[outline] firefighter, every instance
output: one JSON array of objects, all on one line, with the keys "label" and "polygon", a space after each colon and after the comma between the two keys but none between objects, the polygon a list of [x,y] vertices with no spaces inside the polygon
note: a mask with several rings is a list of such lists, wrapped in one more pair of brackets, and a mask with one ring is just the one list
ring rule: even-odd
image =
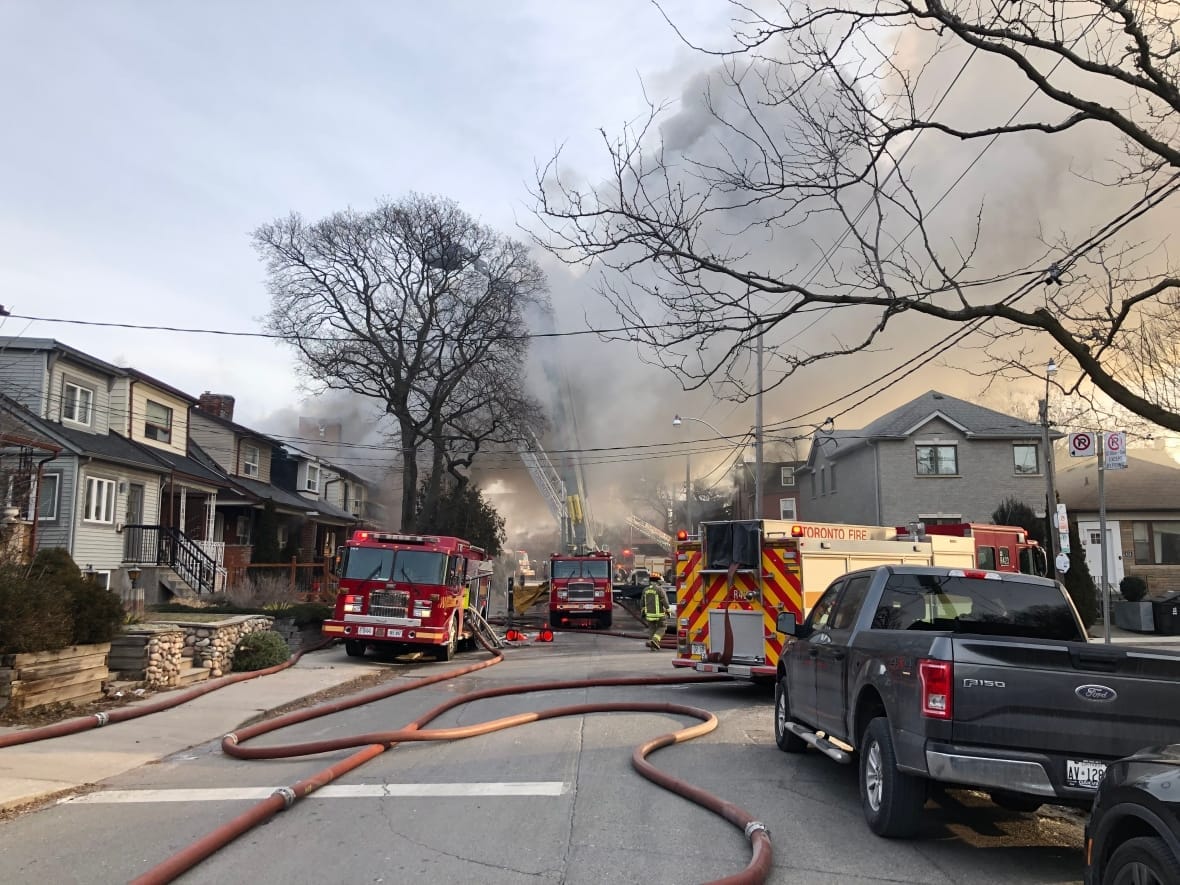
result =
[{"label": "firefighter", "polygon": [[651,651],[659,651],[661,647],[661,639],[665,632],[667,614],[669,610],[669,605],[666,594],[662,585],[659,581],[650,582],[643,592],[643,616],[649,631],[648,643]]}]

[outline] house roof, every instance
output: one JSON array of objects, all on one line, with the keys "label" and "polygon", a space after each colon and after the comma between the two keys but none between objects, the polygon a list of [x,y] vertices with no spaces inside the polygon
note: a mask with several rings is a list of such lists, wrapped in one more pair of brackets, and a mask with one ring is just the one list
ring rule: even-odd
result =
[{"label": "house roof", "polygon": [[233,477],[232,481],[260,499],[272,501],[277,508],[303,515],[314,513],[322,520],[352,523],[357,521],[357,517],[323,501],[305,498],[297,493],[254,479],[242,477]]},{"label": "house roof", "polygon": [[102,372],[117,376],[124,375],[127,371],[60,342],[54,339],[7,336],[0,336],[0,350],[14,351],[47,352],[59,351],[76,361],[87,365]]},{"label": "house roof", "polygon": [[195,458],[183,456],[176,453],[144,446],[145,451],[158,460],[171,470],[198,482],[222,488],[230,488],[230,480],[224,473],[203,463]]},{"label": "house roof", "polygon": [[77,454],[101,459],[159,473],[166,473],[167,469],[162,462],[146,452],[144,448],[127,439],[112,432],[105,435],[93,434],[49,422],[46,422],[52,433],[64,439],[68,448]]},{"label": "house roof", "polygon": [[[1180,464],[1166,452],[1152,449],[1130,449],[1127,453],[1128,468],[1104,471],[1104,494],[1106,509],[1110,511],[1139,511],[1180,510]],[[1056,491],[1070,511],[1095,512],[1099,510],[1097,465],[1094,458],[1085,458],[1065,469],[1056,471]]]},{"label": "house roof", "polygon": [[152,385],[170,394],[191,404],[196,404],[198,399],[189,394],[139,370],[128,367],[123,367],[120,371],[133,378]]},{"label": "house roof", "polygon": [[[977,405],[934,390],[930,391],[879,417],[861,429],[822,431],[815,433],[807,461],[808,469],[813,465],[818,447],[822,447],[824,456],[830,461],[847,454],[859,445],[880,440],[904,440],[916,434],[932,420],[940,419],[953,426],[969,438],[990,439],[1017,439],[1040,438],[1043,434],[1042,425]],[[1052,439],[1060,439],[1065,435],[1059,431],[1051,431]]]}]

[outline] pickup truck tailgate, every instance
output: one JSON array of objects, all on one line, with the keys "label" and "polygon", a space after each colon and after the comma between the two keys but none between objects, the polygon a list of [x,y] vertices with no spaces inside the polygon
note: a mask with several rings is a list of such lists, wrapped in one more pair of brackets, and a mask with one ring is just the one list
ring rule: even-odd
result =
[{"label": "pickup truck tailgate", "polygon": [[1144,747],[1180,741],[1180,653],[1088,643],[1030,639],[1017,642],[958,636],[953,639],[954,677],[952,740],[956,743],[1033,750],[1111,759],[1129,755]]}]

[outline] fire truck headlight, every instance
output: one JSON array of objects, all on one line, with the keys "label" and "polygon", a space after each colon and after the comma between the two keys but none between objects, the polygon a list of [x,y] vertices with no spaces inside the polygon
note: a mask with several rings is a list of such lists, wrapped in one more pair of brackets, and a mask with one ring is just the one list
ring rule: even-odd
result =
[{"label": "fire truck headlight", "polygon": [[601,589],[596,589],[594,593],[595,598],[603,598],[605,595],[605,591]]},{"label": "fire truck headlight", "polygon": [[559,599],[567,599],[567,591],[564,589],[560,589],[557,593]]}]

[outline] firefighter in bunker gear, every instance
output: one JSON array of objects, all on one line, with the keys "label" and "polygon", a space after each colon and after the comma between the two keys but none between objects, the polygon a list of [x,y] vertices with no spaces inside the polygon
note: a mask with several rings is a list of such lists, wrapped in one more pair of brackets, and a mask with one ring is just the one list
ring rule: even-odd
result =
[{"label": "firefighter in bunker gear", "polygon": [[643,616],[649,631],[648,645],[652,651],[659,651],[661,647],[661,638],[665,631],[667,614],[669,610],[669,605],[667,597],[662,585],[656,582],[648,585],[643,594]]}]

